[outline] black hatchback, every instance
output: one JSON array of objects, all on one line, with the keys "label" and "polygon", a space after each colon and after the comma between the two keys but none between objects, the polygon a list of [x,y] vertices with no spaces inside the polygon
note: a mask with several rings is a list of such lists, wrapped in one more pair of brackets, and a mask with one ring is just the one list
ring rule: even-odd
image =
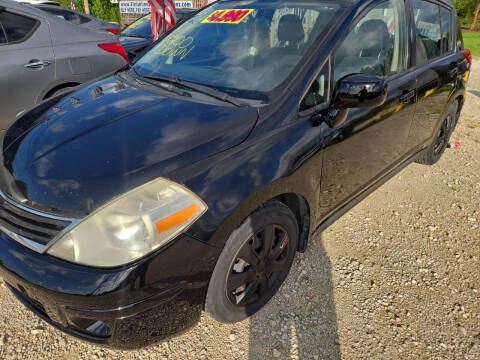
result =
[{"label": "black hatchback", "polygon": [[0,169],[0,273],[10,290],[29,308],[55,327],[82,339],[118,348],[133,348],[163,340],[188,329],[198,321],[202,310],[221,322],[237,322],[255,313],[274,295],[286,277],[297,251],[305,251],[310,237],[323,229],[412,161],[433,165],[444,152],[463,106],[471,61],[469,50],[464,50],[455,10],[450,0],[264,0],[216,1],[162,37],[143,57],[114,75],[49,99],[23,114],[13,123],[4,136]]}]

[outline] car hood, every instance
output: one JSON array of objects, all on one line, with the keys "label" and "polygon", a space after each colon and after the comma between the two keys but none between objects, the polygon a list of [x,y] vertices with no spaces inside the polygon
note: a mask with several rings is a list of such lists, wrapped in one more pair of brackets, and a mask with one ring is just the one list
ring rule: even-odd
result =
[{"label": "car hood", "polygon": [[7,196],[29,207],[52,213],[74,216],[86,215],[114,197],[158,177],[168,177],[170,172],[237,145],[246,138],[255,124],[258,116],[257,109],[253,107],[236,107],[229,104],[214,101],[210,103],[192,101],[152,92],[118,81],[114,76],[89,85],[71,94],[45,101],[22,116],[7,130],[4,139],[0,170],[0,188]]}]

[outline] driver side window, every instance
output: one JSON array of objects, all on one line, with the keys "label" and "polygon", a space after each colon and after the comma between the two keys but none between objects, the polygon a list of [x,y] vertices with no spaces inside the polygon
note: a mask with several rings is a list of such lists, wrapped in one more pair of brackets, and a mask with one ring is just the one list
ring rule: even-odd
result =
[{"label": "driver side window", "polygon": [[367,13],[354,27],[337,50],[334,57],[335,64],[334,75],[334,83],[346,75],[354,73],[367,73],[385,77],[404,71],[406,67],[406,30],[405,9],[404,0],[388,0],[378,5]]}]

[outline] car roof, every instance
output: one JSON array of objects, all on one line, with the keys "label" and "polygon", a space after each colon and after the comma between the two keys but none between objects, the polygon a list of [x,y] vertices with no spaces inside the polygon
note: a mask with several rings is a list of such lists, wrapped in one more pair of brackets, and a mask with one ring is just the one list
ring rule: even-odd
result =
[{"label": "car roof", "polygon": [[4,6],[21,11],[23,11],[27,8],[29,10],[36,11],[40,12],[41,11],[37,9],[31,4],[29,4],[29,6],[20,2],[8,0],[0,0],[0,6]]},{"label": "car roof", "polygon": [[[26,15],[31,14],[43,18],[47,20],[51,23],[57,23],[62,25],[67,24],[68,28],[77,28],[77,26],[60,19],[56,16],[50,14],[40,9],[32,4],[26,4],[10,0],[0,0],[0,5],[17,11]],[[59,6],[52,6],[58,10]]]},{"label": "car roof", "polygon": [[39,9],[47,9],[58,10],[62,10],[77,14],[91,19],[94,20],[103,21],[91,15],[84,13],[80,11],[75,10],[68,8],[60,7],[55,5],[41,4],[33,4],[31,5]]}]

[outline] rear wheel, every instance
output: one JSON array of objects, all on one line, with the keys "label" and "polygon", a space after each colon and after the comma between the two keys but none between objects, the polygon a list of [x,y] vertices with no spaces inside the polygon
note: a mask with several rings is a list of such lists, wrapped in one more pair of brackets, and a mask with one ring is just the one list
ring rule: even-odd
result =
[{"label": "rear wheel", "polygon": [[455,127],[457,119],[457,107],[458,103],[456,100],[449,108],[443,120],[440,128],[437,132],[433,141],[430,146],[426,149],[424,153],[416,162],[427,165],[433,165],[440,159],[448,144],[452,133]]},{"label": "rear wheel", "polygon": [[295,217],[289,208],[282,203],[274,201],[267,204],[250,215],[230,236],[221,254],[214,270],[210,281],[206,299],[205,309],[208,314],[220,322],[229,323],[240,321],[253,314],[266,304],[277,291],[287,276],[292,264],[298,243],[298,225]]}]

